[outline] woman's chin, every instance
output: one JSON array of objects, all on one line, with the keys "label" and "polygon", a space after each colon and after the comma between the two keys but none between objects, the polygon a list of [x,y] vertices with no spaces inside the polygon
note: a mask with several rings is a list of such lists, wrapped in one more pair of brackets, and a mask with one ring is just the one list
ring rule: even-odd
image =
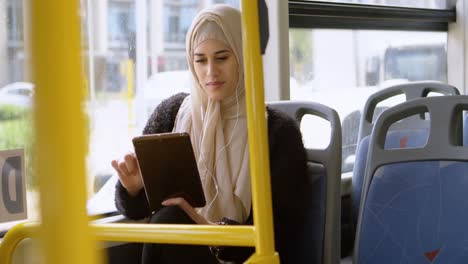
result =
[{"label": "woman's chin", "polygon": [[209,93],[209,98],[212,100],[216,101],[220,101],[224,99],[225,96],[221,93],[211,93],[210,95]]}]

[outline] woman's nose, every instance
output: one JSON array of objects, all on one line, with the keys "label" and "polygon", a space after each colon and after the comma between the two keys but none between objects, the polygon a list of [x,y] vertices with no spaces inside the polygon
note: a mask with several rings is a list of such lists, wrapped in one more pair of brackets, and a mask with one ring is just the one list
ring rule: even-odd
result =
[{"label": "woman's nose", "polygon": [[208,76],[217,76],[218,72],[218,69],[215,63],[208,63],[208,67],[207,72]]}]

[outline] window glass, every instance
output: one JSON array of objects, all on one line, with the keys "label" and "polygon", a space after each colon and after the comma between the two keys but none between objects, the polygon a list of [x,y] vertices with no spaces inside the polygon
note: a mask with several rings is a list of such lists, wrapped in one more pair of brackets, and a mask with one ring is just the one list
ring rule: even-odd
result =
[{"label": "window glass", "polygon": [[[29,164],[31,160],[32,128],[31,130],[32,117],[31,106],[32,108],[34,86],[31,81],[30,74],[26,66],[29,62],[30,57],[25,48],[25,37],[26,25],[24,13],[25,9],[23,5],[25,2],[17,0],[0,0],[0,151],[13,151],[17,149],[24,149],[24,160],[25,164]],[[23,200],[22,191],[18,192],[12,179],[17,179],[17,175],[16,171],[8,170],[9,166],[14,166],[11,162],[6,165],[3,159],[1,163],[0,173],[3,179],[5,179],[5,171],[9,171],[7,179],[8,185],[8,199],[3,191],[6,191],[5,183],[0,184],[2,196],[0,198],[0,210],[7,210],[6,200],[10,199],[15,202]],[[34,208],[37,203],[37,195],[34,190],[35,183],[32,177],[32,171],[31,167],[26,165],[24,173],[26,180],[26,202],[29,208]],[[9,223],[0,223],[0,231],[11,226],[18,222],[11,222]],[[35,210],[29,210],[28,215],[31,219],[37,219],[37,215]],[[20,211],[15,211],[15,213],[27,211],[21,206]]]},{"label": "window glass", "polygon": [[[112,159],[117,159],[133,149],[131,142],[132,137],[140,134],[149,116],[157,105],[164,99],[179,92],[188,92],[190,82],[185,53],[185,36],[192,20],[198,11],[207,6],[216,3],[226,3],[240,8],[239,0],[156,0],[105,0],[101,1],[81,0],[80,7],[84,82],[88,90],[88,96],[83,109],[89,122],[89,152],[87,157],[88,209],[90,215],[115,211],[113,193],[116,179],[110,163]],[[30,164],[31,143],[31,106],[34,93],[34,86],[30,71],[30,57],[25,51],[29,18],[23,14],[29,8],[29,1],[13,0],[0,0],[0,61],[8,63],[0,63],[0,150],[23,148],[26,154],[27,202],[29,219],[37,219],[38,208],[37,189]],[[0,231],[12,226],[16,222],[0,223]]]},{"label": "window glass", "polygon": [[[140,134],[154,108],[163,100],[179,92],[189,92],[190,79],[185,52],[185,36],[193,19],[199,10],[214,3],[226,3],[239,7],[239,0],[214,1],[182,0],[141,1],[129,0],[107,0],[105,5],[87,1],[91,6],[87,8],[94,17],[87,17],[85,22],[90,23],[88,37],[90,43],[94,46],[87,57],[89,72],[90,84],[95,87],[89,91],[94,92],[87,108],[90,117],[90,149],[88,160],[91,199],[88,205],[90,213],[98,213],[114,210],[113,193],[116,179],[106,182],[115,175],[110,165],[111,159],[117,159],[133,150],[131,138]],[[91,195],[100,190],[99,195]],[[99,25],[104,22],[107,26]],[[107,36],[107,40],[101,36]]]},{"label": "window glass", "polygon": [[307,114],[302,117],[300,124],[300,128],[302,135],[308,135],[303,137],[303,143],[306,148],[325,149],[329,146],[331,139],[331,126],[329,121],[317,116]]},{"label": "window glass", "polygon": [[[290,96],[292,100],[309,100],[321,103],[333,108],[338,112],[342,123],[343,162],[342,167],[343,173],[350,173],[353,169],[361,111],[365,104],[366,99],[372,94],[386,87],[411,81],[432,80],[436,81],[447,82],[447,56],[446,52],[447,32],[384,31],[370,30],[335,30],[313,29],[290,29]],[[400,102],[401,98],[397,97],[379,104],[376,113]],[[304,142],[310,142],[314,139],[305,139]],[[327,134],[326,130],[318,133]],[[312,136],[305,133],[305,137]]]},{"label": "window glass", "polygon": [[125,2],[109,1],[108,10],[107,24],[108,28],[108,37],[110,46],[115,47],[127,47],[133,44],[128,42],[134,41],[135,35],[135,7],[133,2]]},{"label": "window glass", "polygon": [[[410,0],[412,1],[406,0],[320,0],[320,2],[325,2],[348,3],[359,4],[378,5],[387,6],[406,7],[419,8],[442,9],[449,9],[454,7],[456,1],[448,0]],[[307,0],[309,1],[316,2],[316,0]]]},{"label": "window glass", "polygon": [[[198,4],[192,1],[191,3],[189,2],[185,5],[180,5],[180,3],[174,2],[165,2],[164,8],[164,12],[168,14],[164,18],[164,40],[169,43],[184,44],[185,42],[185,35],[189,28],[191,23],[191,19],[195,16],[198,10]],[[184,13],[184,16],[180,15]]]}]

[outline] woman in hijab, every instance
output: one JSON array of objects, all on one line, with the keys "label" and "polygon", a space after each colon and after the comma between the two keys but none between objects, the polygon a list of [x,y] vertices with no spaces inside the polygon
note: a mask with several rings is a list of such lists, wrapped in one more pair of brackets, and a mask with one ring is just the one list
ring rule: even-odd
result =
[{"label": "woman in hijab", "polygon": [[[207,204],[204,208],[193,209],[183,198],[172,198],[163,202],[164,207],[156,212],[150,212],[144,191],[140,173],[134,154],[127,154],[122,161],[112,160],[112,165],[118,173],[120,179],[116,187],[116,205],[119,211],[130,219],[139,219],[151,216],[151,223],[194,224],[253,224],[247,131],[242,45],[241,16],[238,10],[226,5],[215,5],[200,12],[193,21],[186,39],[187,58],[193,81],[190,95],[178,94],[164,101],[155,110],[144,129],[143,134],[171,132],[188,132],[190,136]],[[283,114],[267,109],[270,153],[276,248],[279,252],[282,263],[297,263],[298,254],[286,248],[289,239],[297,237],[301,231],[301,206],[304,202],[301,189],[306,178],[306,156],[300,132],[294,121]],[[143,248],[142,263],[218,263],[219,259],[234,261],[245,261],[253,252],[253,248],[216,247],[180,245],[145,244]]]}]

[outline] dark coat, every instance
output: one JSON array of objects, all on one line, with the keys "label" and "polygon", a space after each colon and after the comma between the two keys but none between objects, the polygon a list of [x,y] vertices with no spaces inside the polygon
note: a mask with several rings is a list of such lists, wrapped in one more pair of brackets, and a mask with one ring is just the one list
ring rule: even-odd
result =
[{"label": "dark coat", "polygon": [[[296,263],[301,253],[294,251],[294,245],[300,243],[304,225],[304,204],[311,201],[305,201],[305,188],[307,180],[306,153],[303,145],[301,133],[295,121],[286,114],[267,108],[268,118],[268,131],[272,192],[273,214],[276,250],[280,253],[281,263]],[[143,134],[171,132],[180,106],[187,94],[180,93],[162,102],[154,111],[143,130]],[[130,219],[140,219],[151,215],[143,189],[136,197],[129,197],[123,185],[117,182],[115,199],[117,210]],[[247,220],[245,224],[253,224],[252,212]],[[248,257],[253,251],[248,251],[246,256],[236,256],[242,258]]]}]

